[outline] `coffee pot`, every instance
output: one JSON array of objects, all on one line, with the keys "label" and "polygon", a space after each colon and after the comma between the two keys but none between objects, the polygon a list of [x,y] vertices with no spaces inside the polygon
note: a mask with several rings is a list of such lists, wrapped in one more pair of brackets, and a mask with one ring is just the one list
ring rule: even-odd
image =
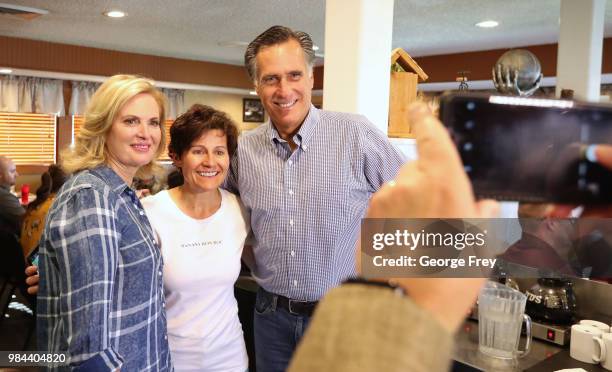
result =
[{"label": "coffee pot", "polygon": [[576,299],[573,288],[572,282],[566,279],[554,278],[539,278],[534,286],[525,292],[527,297],[526,312],[529,315],[535,320],[537,320],[560,325],[565,324],[571,324],[574,319],[576,308]]}]

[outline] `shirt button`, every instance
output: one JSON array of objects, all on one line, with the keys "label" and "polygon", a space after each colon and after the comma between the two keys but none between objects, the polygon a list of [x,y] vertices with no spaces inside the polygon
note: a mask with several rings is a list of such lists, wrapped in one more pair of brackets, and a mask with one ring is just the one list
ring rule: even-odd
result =
[{"label": "shirt button", "polygon": [[164,339],[167,340],[168,336],[167,338],[167,335],[164,335]]},{"label": "shirt button", "polygon": [[305,145],[304,145],[301,147],[305,150],[307,150],[307,146]]},{"label": "shirt button", "polygon": [[140,211],[139,213],[142,217],[145,213],[143,211]]},{"label": "shirt button", "polygon": [[294,194],[293,190],[289,190],[289,193],[288,191],[289,195],[293,195]]},{"label": "shirt button", "polygon": [[294,223],[293,219],[290,219],[289,223],[292,227],[294,224]]},{"label": "shirt button", "polygon": [[293,282],[294,286],[298,287],[297,286],[297,280],[294,280]]},{"label": "shirt button", "polygon": [[292,257],[295,256],[295,253],[292,249],[291,254]]},{"label": "shirt button", "polygon": [[158,271],[159,276],[162,276],[162,271]]},{"label": "shirt button", "polygon": [[162,302],[162,307],[165,308],[166,307],[164,302],[163,304]]},{"label": "shirt button", "polygon": [[287,163],[290,167],[291,166],[293,162],[291,161],[293,160],[288,160]]}]

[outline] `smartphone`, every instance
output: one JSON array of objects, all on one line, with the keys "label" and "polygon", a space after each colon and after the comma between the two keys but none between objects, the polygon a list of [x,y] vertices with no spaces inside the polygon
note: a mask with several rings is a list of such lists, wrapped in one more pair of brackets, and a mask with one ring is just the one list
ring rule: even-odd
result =
[{"label": "smartphone", "polygon": [[464,168],[471,180],[477,197],[530,202],[546,202],[588,204],[612,203],[612,172],[598,164],[592,153],[593,144],[612,144],[612,106],[574,101],[466,93],[442,95],[440,105],[440,118],[447,127],[463,161]]},{"label": "smartphone", "polygon": [[37,247],[28,255],[27,260],[30,264],[38,267],[39,259],[38,247]]}]

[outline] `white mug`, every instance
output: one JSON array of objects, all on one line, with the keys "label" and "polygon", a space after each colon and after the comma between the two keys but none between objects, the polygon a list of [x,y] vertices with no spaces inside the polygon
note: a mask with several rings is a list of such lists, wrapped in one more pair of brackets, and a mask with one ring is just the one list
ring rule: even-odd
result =
[{"label": "white mug", "polygon": [[605,348],[606,350],[606,354],[604,358],[602,359],[601,363],[602,367],[606,369],[607,370],[612,370],[612,333],[604,333],[602,336],[602,340]]},{"label": "white mug", "polygon": [[588,325],[576,324],[571,327],[570,356],[575,359],[587,363],[596,364],[606,359],[606,348],[602,339],[603,332],[598,328]]},{"label": "white mug", "polygon": [[584,325],[589,325],[597,328],[601,330],[602,330],[602,332],[606,333],[610,332],[610,326],[605,323],[593,320],[584,319],[586,320],[580,320],[579,324]]}]

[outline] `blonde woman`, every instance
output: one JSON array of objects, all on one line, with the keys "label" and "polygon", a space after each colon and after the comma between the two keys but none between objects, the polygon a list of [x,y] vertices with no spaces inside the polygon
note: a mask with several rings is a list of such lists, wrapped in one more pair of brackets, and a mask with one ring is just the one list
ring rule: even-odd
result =
[{"label": "blonde woman", "polygon": [[40,281],[38,295],[38,349],[53,352],[67,352],[69,365],[76,370],[172,371],[167,339],[162,277],[163,263],[150,224],[131,184],[135,176],[145,176],[156,167],[155,160],[165,146],[163,123],[165,115],[165,99],[150,80],[134,76],[118,75],[106,81],[93,96],[85,115],[85,122],[73,148],[62,156],[64,169],[73,175],[59,191],[51,208],[40,243]]}]

